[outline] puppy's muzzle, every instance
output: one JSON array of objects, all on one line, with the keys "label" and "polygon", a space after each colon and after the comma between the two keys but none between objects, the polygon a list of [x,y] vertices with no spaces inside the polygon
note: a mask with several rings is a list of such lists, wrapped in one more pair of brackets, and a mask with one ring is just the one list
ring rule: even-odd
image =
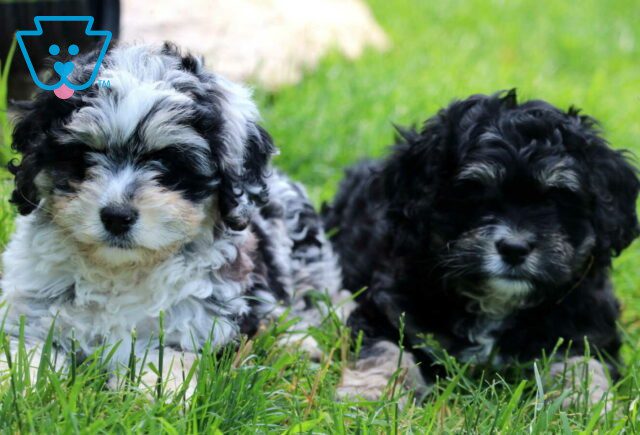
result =
[{"label": "puppy's muzzle", "polygon": [[115,236],[120,236],[127,233],[135,223],[138,218],[138,211],[130,205],[109,205],[101,209],[100,214],[100,218],[105,229],[111,234]]}]

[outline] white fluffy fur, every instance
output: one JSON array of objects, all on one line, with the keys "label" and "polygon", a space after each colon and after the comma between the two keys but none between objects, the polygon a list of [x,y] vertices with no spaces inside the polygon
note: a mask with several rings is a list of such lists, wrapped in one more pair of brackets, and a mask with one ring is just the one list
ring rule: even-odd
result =
[{"label": "white fluffy fur", "polygon": [[[9,308],[7,324],[14,334],[21,315],[25,316],[29,338],[44,339],[54,318],[60,346],[69,350],[72,333],[83,352],[90,353],[103,343],[110,344],[121,343],[114,357],[113,363],[127,363],[132,331],[136,330],[140,355],[158,338],[160,310],[165,312],[164,326],[167,345],[196,351],[210,336],[214,345],[226,344],[237,335],[237,325],[228,321],[228,316],[241,315],[248,311],[248,303],[241,297],[245,289],[243,284],[223,277],[219,272],[223,266],[235,260],[238,253],[237,247],[247,235],[242,233],[217,240],[208,232],[204,232],[186,249],[151,267],[132,266],[119,268],[99,267],[68,243],[66,234],[36,214],[17,219],[17,230],[3,255],[5,274],[2,281],[3,297]],[[221,302],[219,306],[202,303],[214,293]],[[66,295],[73,288],[74,298]]]},{"label": "white fluffy fur", "polygon": [[[234,213],[245,214],[264,235],[268,249],[258,248],[252,227],[233,230],[224,223],[213,183],[209,197],[193,202],[181,193],[160,185],[152,166],[135,163],[139,155],[179,143],[204,178],[224,166],[241,180],[245,161],[250,158],[247,140],[260,134],[257,127],[258,113],[248,89],[202,70],[200,60],[195,74],[182,67],[180,57],[146,45],[111,49],[101,69],[101,79],[110,79],[112,87],[83,98],[83,103],[55,133],[56,141],[74,146],[76,140],[94,149],[88,154],[94,163],[71,192],[54,190],[54,173],[42,169],[35,179],[42,198],[36,210],[16,220],[16,231],[3,255],[2,300],[7,332],[17,338],[21,317],[25,317],[25,333],[31,349],[37,353],[53,322],[55,345],[65,351],[71,350],[72,337],[81,353],[89,354],[106,344],[119,346],[110,362],[114,370],[127,364],[135,330],[135,352],[139,357],[148,352],[148,361],[157,364],[161,313],[164,313],[165,371],[171,385],[176,386],[182,369],[187,372],[207,340],[215,347],[234,341],[240,332],[241,320],[250,313],[264,320],[280,315],[291,304],[293,316],[301,316],[300,328],[319,324],[329,309],[324,305],[318,312],[302,300],[310,288],[326,292],[334,303],[344,302],[340,314],[345,319],[352,306],[349,293],[340,291],[340,269],[315,213],[301,217],[312,209],[302,188],[266,167],[269,204],[283,214],[264,218],[250,197],[264,187],[247,183]],[[195,103],[190,91],[182,92],[183,86],[216,97],[222,122],[219,133],[225,144],[213,168],[209,151],[210,143],[189,126]],[[126,246],[116,244],[101,220],[101,210],[114,204],[134,207],[138,215],[127,232]],[[304,334],[294,338],[317,353],[316,344]],[[313,243],[293,243],[303,239],[312,226],[317,233]],[[280,283],[286,295],[276,295],[269,286]],[[272,274],[257,271],[256,261],[264,261],[259,266],[273,268]],[[117,160],[123,153],[131,159]],[[153,374],[142,379],[152,381]],[[270,281],[275,274],[278,283]]]}]

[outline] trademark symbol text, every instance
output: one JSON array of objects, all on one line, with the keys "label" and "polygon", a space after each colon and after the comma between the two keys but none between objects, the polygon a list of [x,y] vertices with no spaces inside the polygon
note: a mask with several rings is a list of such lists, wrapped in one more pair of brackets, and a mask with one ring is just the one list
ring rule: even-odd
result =
[{"label": "trademark symbol text", "polygon": [[100,88],[105,88],[110,89],[111,86],[110,81],[111,80],[97,80],[97,86]]}]

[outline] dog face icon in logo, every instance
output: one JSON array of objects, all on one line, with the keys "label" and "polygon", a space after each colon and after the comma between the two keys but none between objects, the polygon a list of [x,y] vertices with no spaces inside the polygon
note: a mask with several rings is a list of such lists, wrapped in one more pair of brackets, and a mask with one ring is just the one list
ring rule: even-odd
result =
[{"label": "dog face icon in logo", "polygon": [[[112,37],[112,32],[104,30],[91,30],[95,19],[90,16],[35,16],[34,21],[36,30],[24,30],[16,32],[16,38],[34,83],[43,90],[52,90],[58,98],[66,99],[72,96],[74,92],[86,89],[93,84],[98,74],[99,69]],[[58,79],[49,84],[43,83],[38,76],[32,60],[26,47],[24,39],[31,37],[43,37],[42,22],[73,22],[86,23],[85,35],[103,40],[95,66],[89,78],[82,83],[75,83],[70,80],[71,74],[77,66],[73,59],[81,53],[78,45],[74,44],[64,46],[54,43],[49,45],[48,52],[54,59],[53,69]],[[57,56],[65,56],[66,61],[55,60]]]}]

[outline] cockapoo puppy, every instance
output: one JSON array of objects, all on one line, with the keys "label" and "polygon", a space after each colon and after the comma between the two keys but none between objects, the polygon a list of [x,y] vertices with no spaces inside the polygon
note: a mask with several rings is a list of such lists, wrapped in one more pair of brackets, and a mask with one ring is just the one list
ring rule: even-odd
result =
[{"label": "cockapoo puppy", "polygon": [[[26,345],[34,352],[33,365],[38,367],[38,352],[53,323],[54,345],[64,352],[73,349],[84,356],[105,345],[118,345],[110,364],[115,372],[127,365],[135,331],[135,354],[158,366],[159,315],[164,312],[164,378],[175,390],[207,340],[215,347],[236,341],[240,333],[253,333],[260,324],[289,310],[300,319],[295,330],[319,324],[328,307],[312,305],[310,290],[325,292],[336,304],[342,296],[340,270],[319,219],[302,188],[269,167],[275,149],[269,134],[258,125],[258,112],[247,89],[205,70],[201,61],[169,44],[159,47],[140,45],[115,47],[105,56],[98,79],[110,81],[110,88],[95,86],[64,101],[44,92],[23,107],[12,141],[23,160],[11,166],[16,186],[11,199],[20,211],[15,232],[3,255],[4,273],[2,280],[5,325],[15,352],[20,323],[24,317]],[[97,52],[77,59],[70,80],[83,83],[95,66]],[[314,340],[301,334],[294,338],[312,353],[318,353]],[[147,369],[144,381],[153,385],[157,375]],[[66,364],[63,357],[55,364]]]},{"label": "cockapoo puppy", "polygon": [[[448,353],[464,361],[501,367],[513,362],[526,362],[551,353],[562,338],[551,373],[573,372],[565,379],[569,388],[590,376],[589,399],[598,402],[610,387],[606,370],[615,377],[621,340],[616,325],[620,310],[609,277],[611,261],[639,235],[636,207],[639,185],[637,174],[623,152],[611,149],[598,130],[595,120],[571,108],[567,113],[543,101],[517,102],[515,91],[490,96],[477,95],[455,102],[427,121],[421,131],[403,131],[390,156],[382,160],[362,162],[349,170],[334,202],[324,210],[325,228],[338,230],[332,240],[340,257],[346,288],[355,291],[367,287],[348,323],[365,337],[362,354],[354,369],[345,372],[340,389],[341,395],[379,398],[400,361],[399,342],[400,317],[404,312],[404,384],[423,390],[444,370],[433,356],[434,347],[424,346],[424,334],[431,334]],[[587,343],[594,359],[581,364]]]}]

